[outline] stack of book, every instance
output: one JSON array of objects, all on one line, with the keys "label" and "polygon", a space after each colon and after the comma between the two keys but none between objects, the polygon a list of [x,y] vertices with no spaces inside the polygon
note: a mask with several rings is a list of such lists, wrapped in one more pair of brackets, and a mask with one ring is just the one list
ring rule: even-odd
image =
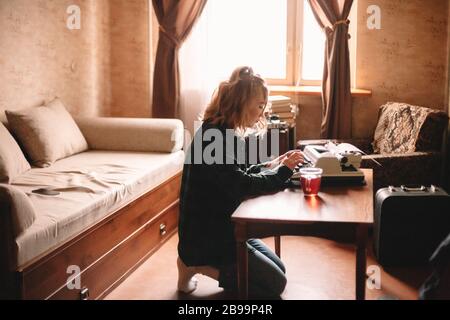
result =
[{"label": "stack of book", "polygon": [[295,104],[293,104],[291,98],[284,96],[277,95],[273,96],[269,96],[268,100],[272,116],[273,115],[278,115],[281,121],[285,122],[290,126],[295,126],[296,120],[295,122],[297,112],[297,108]]}]

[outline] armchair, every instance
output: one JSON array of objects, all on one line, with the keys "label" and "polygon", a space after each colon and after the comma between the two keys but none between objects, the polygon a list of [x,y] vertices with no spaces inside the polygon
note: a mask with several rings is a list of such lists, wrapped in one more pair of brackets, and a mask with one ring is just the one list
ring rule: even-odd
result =
[{"label": "armchair", "polygon": [[[423,107],[415,106],[402,103],[389,102],[380,107],[378,123],[373,138],[359,139],[331,140],[337,142],[347,142],[353,144],[364,152],[361,167],[373,169],[374,177],[374,191],[390,185],[413,184],[421,184],[428,185],[432,184],[441,185],[441,176],[442,164],[444,156],[442,152],[442,142],[443,134],[448,124],[448,116],[444,112]],[[298,148],[302,149],[305,145],[318,142],[316,140],[304,140],[298,142]]]}]

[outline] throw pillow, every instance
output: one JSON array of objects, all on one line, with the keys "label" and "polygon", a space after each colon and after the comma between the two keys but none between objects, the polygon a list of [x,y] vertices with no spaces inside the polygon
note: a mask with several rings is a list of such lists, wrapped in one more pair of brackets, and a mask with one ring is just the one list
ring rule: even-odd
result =
[{"label": "throw pillow", "polygon": [[401,103],[390,102],[380,107],[380,115],[374,136],[374,140],[372,144],[374,152],[383,154],[402,153],[411,153],[417,151],[418,144],[420,147],[423,143],[420,137],[425,135],[421,133],[423,125],[430,116],[434,117],[442,112],[433,109]]},{"label": "throw pillow", "polygon": [[30,158],[37,167],[48,167],[55,161],[84,151],[88,149],[87,142],[70,114],[68,113],[60,99],[55,99],[46,105],[15,111],[5,111],[9,124]]},{"label": "throw pillow", "polygon": [[0,182],[10,183],[14,177],[19,175],[27,171],[31,168],[22,151],[17,143],[6,127],[0,122]]}]

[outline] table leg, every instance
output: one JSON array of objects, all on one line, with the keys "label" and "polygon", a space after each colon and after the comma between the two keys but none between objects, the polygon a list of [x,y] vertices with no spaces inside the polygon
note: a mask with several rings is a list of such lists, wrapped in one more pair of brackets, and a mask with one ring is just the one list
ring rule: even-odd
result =
[{"label": "table leg", "polygon": [[236,241],[237,249],[237,269],[238,293],[239,299],[248,299],[248,255],[247,248],[246,223],[237,223],[235,226]]},{"label": "table leg", "polygon": [[367,281],[366,266],[367,262],[366,250],[368,235],[368,229],[367,225],[363,224],[359,224],[356,228],[356,300],[365,300],[366,279]]},{"label": "table leg", "polygon": [[275,252],[280,259],[281,257],[281,241],[280,236],[276,236],[274,237],[275,243]]}]

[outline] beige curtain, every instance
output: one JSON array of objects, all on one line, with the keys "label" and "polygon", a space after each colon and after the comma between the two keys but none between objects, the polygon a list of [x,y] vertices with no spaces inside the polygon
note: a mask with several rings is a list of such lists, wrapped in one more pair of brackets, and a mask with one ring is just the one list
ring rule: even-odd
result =
[{"label": "beige curtain", "polygon": [[201,14],[207,0],[153,0],[153,5],[158,22],[160,27],[158,45],[155,63],[153,83],[153,102],[152,106],[153,117],[158,118],[179,118],[179,96],[180,96],[179,83],[178,49],[191,31],[194,24]]},{"label": "beige curtain", "polygon": [[322,114],[321,135],[322,138],[351,138],[352,104],[350,86],[351,88],[349,51],[349,47],[348,43],[349,35],[348,31],[350,21],[347,19],[353,2],[353,0],[308,0],[316,19],[326,34],[325,61],[323,74],[322,95],[323,110]]}]

